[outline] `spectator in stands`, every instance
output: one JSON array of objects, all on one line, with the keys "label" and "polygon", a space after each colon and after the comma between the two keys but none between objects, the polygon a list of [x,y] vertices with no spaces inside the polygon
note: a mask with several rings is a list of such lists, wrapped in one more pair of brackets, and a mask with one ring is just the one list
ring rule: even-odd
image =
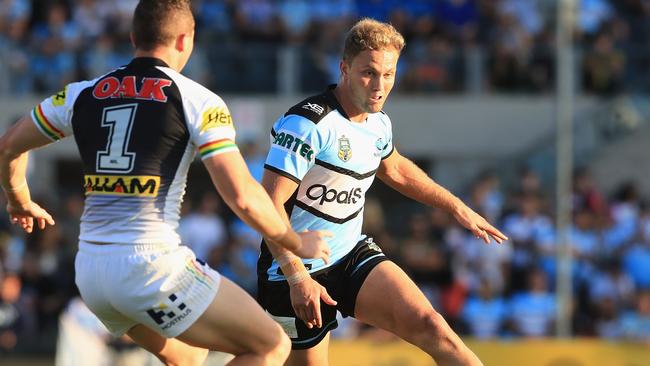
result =
[{"label": "spectator in stands", "polygon": [[428,299],[436,309],[441,309],[441,295],[453,285],[453,278],[448,253],[443,242],[434,241],[430,235],[431,225],[426,214],[422,213],[411,214],[408,224],[408,232],[406,237],[402,238],[400,248],[400,258],[405,270],[418,285]]},{"label": "spectator in stands", "polygon": [[516,294],[511,298],[509,305],[509,313],[512,329],[516,335],[536,338],[550,336],[553,329],[553,323],[556,313],[556,306],[555,297],[548,290],[547,277],[543,270],[537,269],[533,269],[529,272],[528,279],[528,290],[522,293]]},{"label": "spectator in stands", "polygon": [[599,266],[598,272],[591,277],[589,283],[589,295],[591,302],[599,308],[602,308],[601,304],[605,301],[613,303],[614,308],[618,309],[627,308],[632,306],[635,292],[635,285],[633,280],[627,273],[622,270],[619,260],[615,258],[609,260]]},{"label": "spectator in stands", "polygon": [[596,94],[603,95],[609,95],[616,94],[622,91],[623,76],[626,60],[624,53],[619,49],[615,45],[611,35],[605,32],[602,32],[596,36],[593,46],[588,50],[584,56],[582,64],[583,74],[583,85],[586,91]]},{"label": "spectator in stands", "polygon": [[35,25],[32,42],[36,52],[33,59],[32,71],[38,75],[36,90],[40,92],[50,93],[60,88],[75,77],[76,67],[75,53],[80,45],[81,35],[77,24],[68,20],[68,9],[61,3],[52,2],[47,10],[46,22]]},{"label": "spectator in stands", "polygon": [[650,263],[650,240],[640,240],[626,249],[623,255],[623,266],[626,272],[633,280],[636,287],[642,289],[650,289]]},{"label": "spectator in stands", "polygon": [[637,299],[636,309],[633,311],[623,315],[621,319],[621,330],[623,338],[628,340],[641,342],[645,344],[650,344],[650,290],[646,289],[638,294]]},{"label": "spectator in stands", "polygon": [[479,339],[485,339],[498,337],[507,318],[508,312],[507,305],[504,300],[495,293],[488,280],[482,279],[475,295],[471,296],[465,304],[461,315],[463,323],[470,335]]},{"label": "spectator in stands", "polygon": [[451,36],[453,40],[459,40],[465,43],[473,42],[476,38],[476,34],[478,27],[478,11],[475,0],[438,0],[438,6],[437,13],[447,34]]},{"label": "spectator in stands", "polygon": [[18,305],[18,301],[21,291],[21,283],[19,277],[11,273],[3,273],[1,263],[0,266],[0,355],[15,348],[20,334],[21,324],[21,313]]},{"label": "spectator in stands", "polygon": [[519,197],[519,204],[516,211],[505,218],[503,226],[505,232],[511,239],[514,252],[512,259],[510,277],[511,281],[510,285],[514,291],[521,290],[524,286],[525,273],[527,272],[529,267],[535,265],[536,255],[538,252],[553,261],[555,236],[553,223],[549,217],[541,212],[541,200],[539,196],[531,193],[524,194]]},{"label": "spectator in stands", "polygon": [[28,28],[31,12],[31,2],[27,0],[4,0],[0,2],[0,59],[5,61],[2,68],[0,66],[0,76],[4,81],[0,86],[0,94],[5,93],[10,93],[13,95],[23,95],[32,91],[32,76],[30,72],[30,57],[28,48],[25,47],[29,34],[29,28]]},{"label": "spectator in stands", "polygon": [[206,261],[212,266],[217,263],[210,263],[211,253],[218,248],[223,245],[227,237],[227,233],[225,224],[219,214],[221,205],[221,200],[215,192],[207,191],[199,198],[198,209],[181,218],[178,229],[181,237],[181,242],[191,248],[199,259]]}]

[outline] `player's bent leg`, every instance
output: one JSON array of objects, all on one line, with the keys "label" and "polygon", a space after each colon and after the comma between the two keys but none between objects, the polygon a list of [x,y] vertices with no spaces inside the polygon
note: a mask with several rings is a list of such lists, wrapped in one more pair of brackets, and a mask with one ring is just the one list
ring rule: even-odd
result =
[{"label": "player's bent leg", "polygon": [[126,333],[140,346],[153,354],[164,364],[170,366],[198,366],[203,365],[208,353],[207,349],[191,346],[176,339],[164,337],[143,325],[137,325]]},{"label": "player's bent leg", "polygon": [[460,338],[449,326],[440,314],[435,311],[425,296],[401,268],[389,261],[384,261],[377,265],[370,273],[364,282],[358,294],[355,309],[355,317],[362,322],[393,332],[401,338],[417,346],[434,358],[438,365],[442,366],[451,365],[483,365],[477,356],[464,344]]},{"label": "player's bent leg", "polygon": [[328,351],[329,347],[330,333],[328,333],[322,341],[312,348],[301,350],[292,350],[285,366],[328,366]]},{"label": "player's bent leg", "polygon": [[222,278],[218,292],[213,301],[195,323],[187,330],[177,337],[181,341],[199,347],[231,353],[236,357],[227,365],[282,365],[289,355],[290,349],[290,340],[279,325],[269,317],[250,295],[226,278]]}]

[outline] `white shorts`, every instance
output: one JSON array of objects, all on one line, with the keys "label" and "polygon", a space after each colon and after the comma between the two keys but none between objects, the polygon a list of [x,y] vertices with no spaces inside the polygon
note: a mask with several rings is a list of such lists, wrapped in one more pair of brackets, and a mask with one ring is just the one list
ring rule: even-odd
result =
[{"label": "white shorts", "polygon": [[81,241],[75,262],[76,276],[75,280],[83,300],[114,336],[121,336],[137,324],[143,324],[167,338],[176,337],[190,327],[203,313],[213,300],[218,290],[221,278],[220,274],[204,263],[197,261],[193,252],[185,246],[158,244],[152,245],[104,244],[91,244]]}]

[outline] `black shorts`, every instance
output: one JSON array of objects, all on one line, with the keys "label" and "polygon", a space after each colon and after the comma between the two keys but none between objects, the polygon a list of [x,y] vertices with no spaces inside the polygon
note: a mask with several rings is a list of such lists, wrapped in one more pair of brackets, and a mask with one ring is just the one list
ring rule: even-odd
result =
[{"label": "black shorts", "polygon": [[291,304],[289,287],[286,281],[269,281],[265,278],[258,277],[258,300],[262,307],[266,310],[284,327],[291,339],[293,349],[309,349],[318,344],[329,332],[338,326],[336,315],[337,309],[344,317],[353,316],[358,293],[367,276],[376,265],[388,259],[374,242],[372,238],[368,237],[360,242],[344,257],[334,265],[311,274],[311,277],[325,287],[332,298],[337,301],[337,306],[326,305],[321,299],[322,328],[315,328],[309,329],[303,321],[297,318]]}]

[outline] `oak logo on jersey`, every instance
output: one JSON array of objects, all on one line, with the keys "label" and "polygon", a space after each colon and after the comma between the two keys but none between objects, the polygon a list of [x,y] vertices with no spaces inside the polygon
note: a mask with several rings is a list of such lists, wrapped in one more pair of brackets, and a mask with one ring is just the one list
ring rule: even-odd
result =
[{"label": "oak logo on jersey", "polygon": [[164,103],[168,99],[163,89],[173,84],[171,80],[158,78],[143,78],[138,90],[135,76],[126,76],[121,79],[111,76],[98,81],[93,90],[93,95],[96,99],[119,98],[127,98],[145,100],[150,100]]},{"label": "oak logo on jersey", "polygon": [[109,195],[121,195],[147,197],[156,197],[160,184],[160,176],[140,176],[100,175],[85,175],[84,180],[84,189],[86,195],[100,194]]},{"label": "oak logo on jersey", "polygon": [[344,162],[346,162],[350,160],[352,153],[349,139],[344,135],[342,135],[338,140],[338,157]]},{"label": "oak logo on jersey", "polygon": [[304,141],[297,137],[289,133],[283,132],[279,132],[275,137],[273,144],[286,148],[298,154],[309,161],[312,161],[313,159],[314,152],[311,146]]},{"label": "oak logo on jersey", "polygon": [[[171,304],[161,303],[154,308],[147,310],[147,314],[164,330],[168,329],[175,325],[190,314],[193,311],[183,302],[177,302],[178,299],[176,295],[172,293],[168,298]],[[176,308],[180,312],[178,313],[174,312]]]},{"label": "oak logo on jersey", "polygon": [[327,202],[336,202],[340,204],[355,204],[358,200],[362,198],[362,188],[354,188],[347,191],[338,191],[335,189],[330,189],[326,186],[321,184],[315,184],[308,188],[305,195],[311,200],[318,201],[319,205],[322,205]]},{"label": "oak logo on jersey", "polygon": [[203,113],[202,120],[201,131],[205,131],[212,128],[219,127],[233,126],[232,117],[227,107],[223,106],[219,106],[206,109]]},{"label": "oak logo on jersey", "polygon": [[66,99],[67,89],[67,85],[63,90],[55,94],[51,97],[52,103],[52,105],[56,107],[63,106],[65,103]]}]

